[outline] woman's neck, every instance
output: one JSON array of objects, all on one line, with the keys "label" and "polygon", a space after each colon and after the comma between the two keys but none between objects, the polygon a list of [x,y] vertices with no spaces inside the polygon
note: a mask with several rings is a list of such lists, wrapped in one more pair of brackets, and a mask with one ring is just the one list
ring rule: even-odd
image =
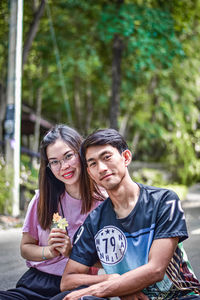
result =
[{"label": "woman's neck", "polygon": [[73,198],[80,200],[81,200],[81,196],[79,184],[78,186],[76,185],[65,185],[65,189],[69,195]]}]

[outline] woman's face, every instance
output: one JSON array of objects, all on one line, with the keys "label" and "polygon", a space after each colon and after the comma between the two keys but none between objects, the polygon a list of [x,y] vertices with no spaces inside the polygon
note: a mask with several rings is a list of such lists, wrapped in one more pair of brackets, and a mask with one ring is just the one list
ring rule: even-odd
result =
[{"label": "woman's face", "polygon": [[57,179],[61,181],[65,184],[66,190],[71,189],[72,185],[79,188],[79,182],[81,170],[80,160],[79,159],[78,153],[74,152],[74,150],[67,144],[63,141],[64,140],[59,139],[53,144],[51,144],[47,147],[46,152],[49,163],[49,167],[50,167],[52,172]]}]

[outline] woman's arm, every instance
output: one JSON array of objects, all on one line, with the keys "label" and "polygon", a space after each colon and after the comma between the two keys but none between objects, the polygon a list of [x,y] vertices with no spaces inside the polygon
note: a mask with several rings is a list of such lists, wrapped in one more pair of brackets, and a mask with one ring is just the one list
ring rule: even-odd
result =
[{"label": "woman's arm", "polygon": [[20,248],[22,257],[28,260],[35,261],[41,261],[45,260],[43,258],[44,255],[47,259],[53,258],[49,256],[51,255],[50,254],[48,249],[48,245],[47,247],[38,246],[38,241],[33,238],[29,233],[25,232],[22,237]]},{"label": "woman's arm", "polygon": [[28,232],[24,232],[22,238],[20,248],[22,257],[28,260],[35,261],[42,261],[44,260],[53,258],[62,254],[66,257],[68,257],[71,251],[71,243],[69,237],[67,236],[65,231],[61,229],[53,228],[49,236],[48,242],[48,246],[40,246],[38,245],[38,241],[33,238]]}]

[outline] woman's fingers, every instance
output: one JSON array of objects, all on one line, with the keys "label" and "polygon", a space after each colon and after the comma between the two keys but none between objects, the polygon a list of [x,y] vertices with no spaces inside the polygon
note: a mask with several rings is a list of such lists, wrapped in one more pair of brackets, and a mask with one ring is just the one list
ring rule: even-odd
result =
[{"label": "woman's fingers", "polygon": [[[48,239],[49,250],[51,253],[53,257],[59,256],[60,254],[64,255],[65,253],[68,254],[69,250],[66,249],[71,248],[67,245],[70,244],[71,246],[71,242],[70,239],[67,234],[65,230],[57,228],[53,228],[50,233]],[[64,250],[61,249],[64,248]]]},{"label": "woman's fingers", "polygon": [[55,228],[53,229],[52,230],[49,235],[48,242],[49,246],[50,245],[54,243],[59,241],[60,243],[61,241],[66,239],[66,237],[68,237],[65,230]]},{"label": "woman's fingers", "polygon": [[64,242],[63,244],[57,246],[56,249],[56,250],[60,252],[60,254],[66,256],[64,257],[68,257],[71,251],[72,247],[71,242],[69,237],[67,237]]},{"label": "woman's fingers", "polygon": [[50,247],[50,251],[55,254],[58,254],[55,256],[61,255],[65,255],[63,256],[68,257],[71,251],[72,246],[71,245],[71,241],[65,230],[57,228],[53,228],[50,233],[48,240],[48,244]]}]

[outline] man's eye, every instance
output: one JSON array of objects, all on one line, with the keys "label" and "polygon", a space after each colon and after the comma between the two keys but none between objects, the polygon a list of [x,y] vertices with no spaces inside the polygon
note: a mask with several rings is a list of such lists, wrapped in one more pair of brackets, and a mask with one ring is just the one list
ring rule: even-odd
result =
[{"label": "man's eye", "polygon": [[106,155],[104,158],[105,160],[109,160],[111,157],[111,155]]},{"label": "man's eye", "polygon": [[93,167],[97,164],[94,162],[92,162],[88,164],[89,167]]}]

